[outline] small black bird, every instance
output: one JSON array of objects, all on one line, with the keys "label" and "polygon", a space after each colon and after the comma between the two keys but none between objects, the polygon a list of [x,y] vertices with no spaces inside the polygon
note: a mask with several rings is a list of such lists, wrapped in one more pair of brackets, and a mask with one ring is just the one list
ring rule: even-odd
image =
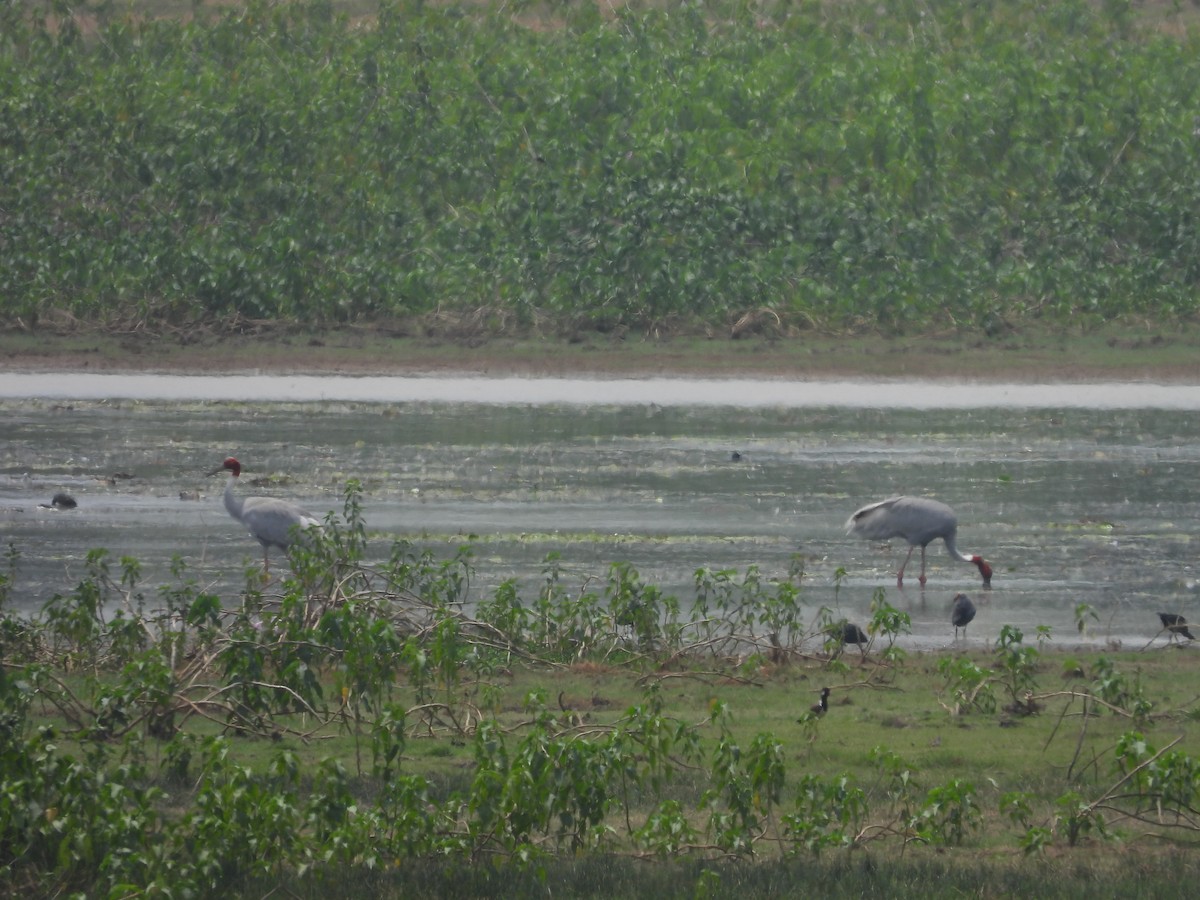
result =
[{"label": "small black bird", "polygon": [[1196,640],[1188,629],[1186,620],[1182,615],[1173,613],[1166,613],[1160,612],[1158,614],[1163,626],[1169,633],[1169,640],[1173,641],[1180,636],[1185,637],[1189,640]]},{"label": "small black bird", "polygon": [[810,712],[815,715],[820,716],[827,712],[828,708],[828,698],[830,694],[830,688],[824,687],[821,692],[819,702],[815,704],[810,708]]},{"label": "small black bird", "polygon": [[[869,637],[858,625],[849,622],[843,621],[840,626],[840,635],[842,644],[856,644],[861,654],[865,659],[865,650],[866,646],[869,642]],[[836,630],[832,634],[839,634]]]},{"label": "small black bird", "polygon": [[861,648],[870,641],[867,635],[856,623],[844,622],[842,626],[842,639],[844,644],[857,644]]},{"label": "small black bird", "polygon": [[951,621],[955,628],[955,639],[958,639],[958,629],[962,627],[964,638],[967,625],[973,620],[976,614],[976,607],[967,595],[960,593],[954,597],[951,615]]},{"label": "small black bird", "polygon": [[62,492],[54,494],[49,504],[39,504],[44,508],[51,508],[59,510],[73,509],[77,508],[77,503],[75,499],[68,494]]}]

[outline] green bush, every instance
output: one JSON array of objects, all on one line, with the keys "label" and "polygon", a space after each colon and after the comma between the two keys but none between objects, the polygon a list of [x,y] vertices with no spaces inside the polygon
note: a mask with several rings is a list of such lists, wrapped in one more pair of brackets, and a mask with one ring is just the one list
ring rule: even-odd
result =
[{"label": "green bush", "polygon": [[444,332],[706,327],[727,333],[817,325],[901,330],[949,324],[995,332],[1030,321],[1092,322],[1130,315],[1175,319],[1196,312],[1200,242],[1190,219],[1199,199],[1193,116],[1200,71],[1196,40],[1140,31],[1116,8],[1085,3],[903,4],[880,16],[875,4],[781,4],[629,5],[604,18],[588,3],[523,8],[384,2],[366,25],[321,2],[202,8],[188,21],[139,16],[100,3],[94,30],[52,1],[7,6],[0,24],[0,325],[79,323],[155,329],[193,323],[238,328],[263,319],[330,323],[397,320]]}]

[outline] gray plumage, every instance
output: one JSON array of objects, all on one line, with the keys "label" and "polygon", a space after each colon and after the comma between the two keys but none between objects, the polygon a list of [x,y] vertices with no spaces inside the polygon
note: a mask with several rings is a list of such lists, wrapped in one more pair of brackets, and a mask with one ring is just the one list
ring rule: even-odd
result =
[{"label": "gray plumage", "polygon": [[264,571],[269,571],[269,549],[273,546],[285,552],[293,541],[295,527],[301,529],[320,525],[320,521],[310,513],[293,503],[281,499],[262,497],[243,497],[235,493],[234,489],[241,472],[241,465],[234,457],[228,457],[211,475],[226,471],[230,474],[224,493],[224,506],[231,516],[245,526],[251,535],[262,545],[264,552]]},{"label": "gray plumage", "polygon": [[77,502],[73,497],[68,494],[60,492],[53,495],[50,504],[39,504],[44,508],[50,508],[58,510],[77,509]]},{"label": "gray plumage", "polygon": [[1158,615],[1162,623],[1164,629],[1168,630],[1169,634],[1169,640],[1173,640],[1180,636],[1185,637],[1189,640],[1196,640],[1188,628],[1186,620],[1182,615],[1174,613],[1166,613],[1160,612]]},{"label": "gray plumage", "polygon": [[957,641],[959,628],[962,628],[965,638],[966,627],[974,618],[976,614],[976,607],[967,595],[960,593],[954,597],[951,613],[951,621],[955,628],[955,637]]},{"label": "gray plumage", "polygon": [[921,547],[921,572],[918,580],[923,587],[925,583],[926,546],[936,539],[942,539],[950,556],[959,561],[973,564],[979,569],[985,587],[990,587],[992,569],[981,556],[963,554],[956,546],[957,517],[950,507],[938,501],[922,497],[897,496],[865,506],[856,511],[846,523],[848,533],[873,541],[884,541],[899,537],[909,543],[909,551],[897,575],[897,585],[902,587],[904,571],[915,549]]}]

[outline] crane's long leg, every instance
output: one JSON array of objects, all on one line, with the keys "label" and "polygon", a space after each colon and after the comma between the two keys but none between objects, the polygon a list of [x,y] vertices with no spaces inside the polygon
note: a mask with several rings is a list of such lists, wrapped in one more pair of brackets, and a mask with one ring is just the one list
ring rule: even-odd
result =
[{"label": "crane's long leg", "polygon": [[926,545],[922,545],[921,550],[921,570],[919,578],[919,582],[923,588],[927,581],[925,573],[926,555]]},{"label": "crane's long leg", "polygon": [[[897,585],[902,587],[904,571],[915,549],[915,545],[910,545],[909,550],[904,562],[900,568],[897,577]],[[922,570],[922,578],[923,576],[923,568]]]}]

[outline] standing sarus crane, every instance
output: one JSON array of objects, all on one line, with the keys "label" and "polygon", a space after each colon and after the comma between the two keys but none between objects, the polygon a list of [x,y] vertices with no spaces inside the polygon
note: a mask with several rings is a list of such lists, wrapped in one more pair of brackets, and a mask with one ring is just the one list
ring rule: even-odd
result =
[{"label": "standing sarus crane", "polygon": [[264,573],[269,573],[268,549],[273,546],[285,552],[293,540],[293,528],[307,528],[311,526],[320,526],[320,521],[314,516],[293,503],[281,499],[264,497],[242,497],[233,491],[241,472],[241,464],[233,457],[227,457],[221,466],[210,472],[210,476],[227,471],[229,476],[224,493],[224,505],[229,514],[244,525],[252,536],[262,545],[264,552]]},{"label": "standing sarus crane", "polygon": [[980,555],[963,555],[956,547],[957,516],[947,504],[927,498],[906,496],[897,496],[862,507],[856,511],[846,523],[848,533],[870,540],[884,541],[897,537],[903,538],[909,545],[909,551],[897,575],[897,585],[902,587],[904,571],[916,547],[921,547],[921,572],[918,580],[923,587],[926,583],[925,568],[926,547],[932,541],[939,538],[943,539],[948,552],[956,561],[973,563],[980,572],[985,587],[990,587],[992,569]]}]

